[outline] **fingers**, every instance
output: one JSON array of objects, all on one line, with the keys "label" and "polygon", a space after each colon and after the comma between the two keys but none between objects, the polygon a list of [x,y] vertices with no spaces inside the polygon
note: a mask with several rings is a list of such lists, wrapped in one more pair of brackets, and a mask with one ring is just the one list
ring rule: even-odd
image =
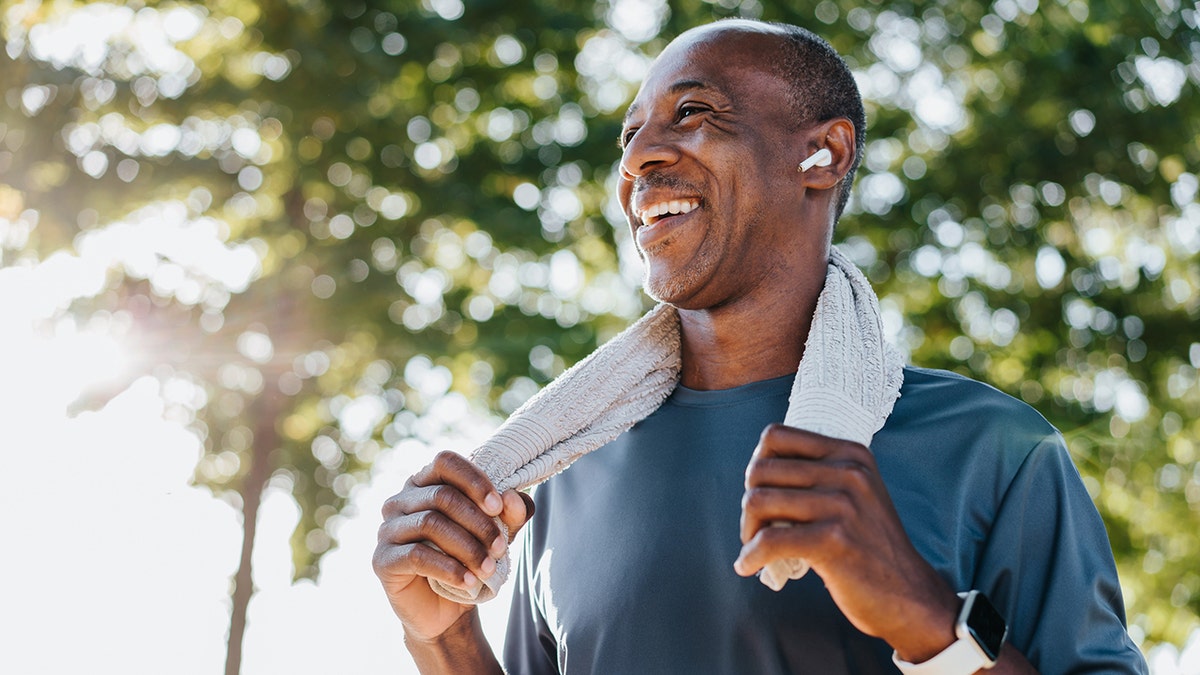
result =
[{"label": "fingers", "polygon": [[[488,478],[477,467],[461,456],[449,451],[438,454],[433,462],[412,476],[403,490],[386,501],[382,510],[385,522],[411,514],[432,511],[445,515],[479,540],[482,545],[496,556],[502,555],[506,542],[493,518],[501,513],[505,504]],[[429,539],[440,546],[441,542],[436,539]]]},{"label": "fingers", "polygon": [[741,542],[747,543],[762,529],[773,523],[812,523],[827,520],[842,520],[853,514],[854,506],[850,499],[840,491],[823,489],[797,490],[770,488],[755,488],[747,491],[743,497],[740,525]]},{"label": "fingers", "polygon": [[855,460],[828,460],[821,461],[798,458],[756,457],[747,465],[745,485],[747,489],[762,486],[803,489],[823,485],[835,485],[840,486],[855,473],[859,473],[864,468]]},{"label": "fingers", "polygon": [[422,542],[399,545],[389,543],[379,542],[373,560],[373,564],[376,574],[387,587],[390,580],[409,578],[409,582],[422,577],[438,580],[448,585],[465,589],[472,589],[480,583],[478,577],[458,561]]},{"label": "fingers", "polygon": [[[506,553],[508,542],[495,518],[506,509],[505,502],[485,474],[462,456],[444,451],[409,479],[402,491],[386,500],[382,509],[384,520],[378,531],[378,542],[374,562],[377,575],[395,580],[405,586],[412,581],[405,575],[415,575],[437,579],[450,585],[469,589],[494,573],[497,559]],[[515,509],[523,519],[526,510],[524,501],[514,495]]]},{"label": "fingers", "polygon": [[[826,556],[837,550],[838,538],[854,528],[877,500],[873,496],[881,486],[873,458],[868,449],[857,443],[831,438],[781,425],[771,425],[764,430],[746,471],[746,490],[742,502],[740,537],[744,545],[735,567],[739,573],[752,574],[772,560],[793,557],[809,558]],[[789,525],[793,527],[776,527],[772,525]]]},{"label": "fingers", "polygon": [[746,470],[746,490],[742,502],[741,537],[744,543],[763,527],[772,522],[811,522],[824,519],[849,519],[855,516],[860,502],[868,501],[877,481],[877,472],[868,450],[857,444],[823,437],[783,426],[773,425],[765,430],[759,445]]},{"label": "fingers", "polygon": [[437,511],[422,511],[414,514],[397,517],[384,522],[380,527],[379,542],[398,546],[427,542],[436,545],[442,552],[481,578],[488,578],[495,571],[495,561],[491,551],[497,539],[503,542],[495,523],[489,523],[496,534],[484,543],[473,533],[445,514]]},{"label": "fingers", "polygon": [[[409,479],[408,484],[412,486],[421,487],[444,484],[453,486],[477,504],[487,515],[494,516],[498,515],[503,507],[502,499],[491,482],[481,470],[465,458],[453,452],[443,451],[436,456],[433,462],[416,473]],[[384,516],[389,516],[385,510]]]},{"label": "fingers", "polygon": [[485,513],[476,502],[472,501],[457,488],[450,485],[435,485],[427,487],[409,487],[390,498],[385,505],[384,511],[387,522],[408,515],[431,511],[440,513],[445,515],[489,546],[501,533],[492,516]]},{"label": "fingers", "polygon": [[[513,490],[506,491],[502,496],[502,512],[498,515],[510,533],[506,541],[493,519],[473,508],[472,502],[456,488],[446,485],[425,487],[411,486],[392,498],[392,505],[386,509],[398,513],[380,526],[375,561],[377,573],[409,574],[434,578],[456,587],[471,588],[494,573],[497,561],[507,550],[508,544],[534,513],[534,502],[529,495]],[[440,501],[438,511],[425,508]]]},{"label": "fingers", "polygon": [[735,572],[742,576],[749,576],[755,574],[772,561],[780,559],[798,558],[813,561],[812,552],[821,550],[823,546],[838,535],[839,530],[834,523],[825,521],[817,523],[810,523],[795,527],[766,527],[759,530],[750,541],[743,546],[734,565]]}]

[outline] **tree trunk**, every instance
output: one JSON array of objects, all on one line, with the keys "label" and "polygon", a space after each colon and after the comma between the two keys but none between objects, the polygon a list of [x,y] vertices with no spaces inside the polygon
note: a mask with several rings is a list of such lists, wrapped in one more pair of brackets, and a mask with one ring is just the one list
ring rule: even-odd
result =
[{"label": "tree trunk", "polygon": [[[264,387],[248,413],[254,421],[252,450],[245,480],[241,492],[243,500],[243,538],[239,568],[235,573],[225,675],[240,675],[244,635],[249,602],[254,592],[251,568],[257,516],[266,484],[275,468],[271,454],[281,446],[277,425],[288,399],[278,388],[279,376],[288,369],[296,353],[296,345],[307,343],[307,338],[299,328],[296,318],[297,296],[281,280],[280,275],[273,275],[261,280],[257,285],[274,304],[273,310],[259,318],[267,323],[274,350],[274,359],[263,367]],[[291,222],[298,228],[304,223],[302,190],[294,186],[285,197],[285,206]]]},{"label": "tree trunk", "polygon": [[280,393],[271,389],[271,381],[268,377],[263,391],[252,410],[256,420],[254,427],[253,446],[242,494],[243,536],[239,566],[235,574],[232,592],[232,610],[227,645],[225,675],[240,675],[243,643],[249,602],[254,592],[252,576],[252,556],[256,531],[257,517],[266,483],[272,472],[270,454],[279,446],[276,424],[280,406]]}]

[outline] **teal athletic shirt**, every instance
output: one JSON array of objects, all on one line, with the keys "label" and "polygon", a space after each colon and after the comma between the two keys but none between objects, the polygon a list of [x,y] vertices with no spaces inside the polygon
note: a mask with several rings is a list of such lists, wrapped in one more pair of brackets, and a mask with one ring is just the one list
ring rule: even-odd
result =
[{"label": "teal athletic shirt", "polygon": [[[739,522],[745,469],[764,426],[783,419],[793,377],[787,376],[716,392],[678,388],[657,411],[611,443],[586,456],[535,490],[536,511],[519,558],[503,661],[510,674],[839,674],[896,673],[888,644],[860,633],[843,617],[814,572],[788,583],[780,593],[732,571],[740,549]],[[1145,673],[1146,663],[1125,630],[1124,610],[1110,547],[1103,525],[1056,430],[1030,407],[986,385],[946,372],[906,367],[900,400],[871,446],[885,484],[915,547],[956,591],[983,590],[1010,624],[1010,640],[1046,675],[1073,673]]]}]

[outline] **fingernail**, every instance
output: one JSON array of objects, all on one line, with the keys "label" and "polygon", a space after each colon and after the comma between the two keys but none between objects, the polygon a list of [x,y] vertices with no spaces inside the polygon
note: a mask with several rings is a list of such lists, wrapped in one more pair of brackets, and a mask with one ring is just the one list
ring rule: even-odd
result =
[{"label": "fingernail", "polygon": [[497,558],[501,557],[507,551],[507,544],[504,538],[499,536],[491,543],[490,550],[492,557]]},{"label": "fingernail", "polygon": [[490,577],[493,573],[495,571],[496,565],[495,561],[489,557],[484,560],[480,567],[481,571],[485,577]]},{"label": "fingernail", "polygon": [[479,580],[475,575],[468,571],[464,574],[463,581],[464,585],[468,590],[474,587],[478,584]]},{"label": "fingernail", "polygon": [[503,503],[501,498],[496,492],[490,492],[484,500],[484,508],[486,512],[492,515],[498,514],[503,509]]}]

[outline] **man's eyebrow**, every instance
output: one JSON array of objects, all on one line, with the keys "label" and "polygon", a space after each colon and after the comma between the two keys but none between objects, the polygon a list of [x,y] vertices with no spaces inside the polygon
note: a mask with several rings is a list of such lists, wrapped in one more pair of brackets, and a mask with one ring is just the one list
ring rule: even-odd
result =
[{"label": "man's eyebrow", "polygon": [[[696,89],[710,89],[709,84],[699,80],[680,80],[670,85],[667,91],[671,94],[676,95],[685,91]],[[640,109],[640,105],[635,103],[628,108],[622,123],[627,124],[630,117]]]}]

